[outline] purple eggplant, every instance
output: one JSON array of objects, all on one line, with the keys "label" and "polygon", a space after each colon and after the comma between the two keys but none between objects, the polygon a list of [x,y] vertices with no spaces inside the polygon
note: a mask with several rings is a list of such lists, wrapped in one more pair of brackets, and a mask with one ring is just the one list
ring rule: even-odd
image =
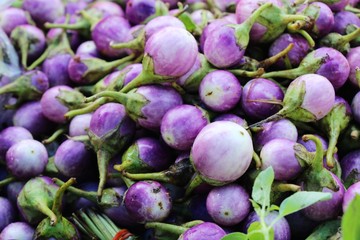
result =
[{"label": "purple eggplant", "polygon": [[354,199],[355,195],[359,195],[360,193],[360,183],[358,182],[357,182],[349,186],[344,195],[343,201],[342,204],[342,209],[344,213],[347,209],[351,201]]},{"label": "purple eggplant", "polygon": [[208,108],[214,111],[219,112],[225,112],[230,110],[236,106],[239,102],[242,94],[242,88],[240,84],[238,79],[231,73],[227,71],[221,70],[217,70],[207,74],[203,79],[200,84],[199,89],[199,94],[200,98],[205,104]]},{"label": "purple eggplant", "polygon": [[360,74],[359,70],[360,64],[358,63],[360,59],[360,47],[356,47],[351,49],[350,50],[346,57],[349,65],[350,67],[349,79],[351,84],[355,86],[360,87]]},{"label": "purple eggplant", "polygon": [[90,114],[85,114],[76,116],[72,119],[69,125],[69,136],[73,137],[76,136],[87,135],[89,127],[90,127],[90,123],[92,115],[92,114],[88,113]]},{"label": "purple eggplant", "polygon": [[128,2],[127,0],[126,11],[126,16],[133,25],[136,25],[141,23],[156,12],[156,0],[129,0]]},{"label": "purple eggplant", "polygon": [[[279,240],[290,240],[291,236],[290,227],[286,219],[282,217],[275,223],[273,227],[274,231],[274,239]],[[249,228],[252,223],[255,222],[259,221],[260,219],[256,212],[251,212],[246,219],[243,224],[245,232]],[[264,221],[268,224],[269,224],[275,220],[278,216],[278,212],[274,211],[272,211],[265,217]]]},{"label": "purple eggplant", "polygon": [[48,177],[43,176],[30,179],[24,186],[19,194],[17,201],[17,205],[21,215],[28,223],[33,224],[37,224],[46,216],[50,217],[56,223],[56,217],[54,213],[50,209],[53,204],[55,195],[59,187]]},{"label": "purple eggplant", "polygon": [[171,147],[178,150],[190,150],[191,147],[195,139],[198,134],[209,122],[209,118],[207,113],[203,110],[201,108],[190,105],[181,105],[168,110],[162,119],[160,128],[161,132],[162,139]]},{"label": "purple eggplant", "polygon": [[[185,74],[190,70],[195,62],[198,55],[198,49],[196,40],[189,32],[180,28],[170,27],[166,27],[154,33],[146,42],[144,54],[145,54],[143,61],[143,71],[134,79],[121,90],[121,92],[127,92],[136,87],[142,85],[162,82],[172,80]],[[168,49],[172,49],[172,51],[168,51]]]},{"label": "purple eggplant", "polygon": [[12,182],[7,185],[6,191],[6,195],[9,200],[14,204],[16,204],[17,198],[21,190],[25,184],[25,182],[21,181],[15,181],[17,182]]},{"label": "purple eggplant", "polygon": [[65,11],[64,5],[61,0],[55,0],[50,2],[46,0],[24,0],[22,6],[24,10],[29,12],[32,18],[40,26],[47,22],[53,22],[60,17],[64,15]]},{"label": "purple eggplant", "polygon": [[259,129],[255,131],[254,140],[255,150],[260,151],[265,144],[274,139],[279,138],[287,139],[291,141],[296,142],[298,137],[298,132],[296,127],[290,120],[284,119],[280,119],[282,120],[274,121],[266,123],[259,127]]},{"label": "purple eggplant", "polygon": [[0,239],[4,240],[17,239],[28,240],[32,240],[35,231],[28,223],[24,222],[13,222],[5,227],[0,234]]},{"label": "purple eggplant", "polygon": [[348,11],[343,11],[336,13],[334,17],[334,25],[332,31],[343,35],[344,34],[348,33],[349,29],[353,27],[353,26],[358,27],[360,27],[360,20],[356,14]]},{"label": "purple eggplant", "polygon": [[98,167],[100,176],[100,180],[98,190],[98,197],[102,197],[102,192],[106,182],[108,164],[111,158],[127,146],[133,138],[135,131],[135,124],[126,113],[123,105],[115,103],[107,103],[96,110],[92,116],[88,133],[90,137],[90,141],[97,154]]},{"label": "purple eggplant", "polygon": [[38,28],[34,26],[30,25],[18,25],[11,33],[11,40],[14,45],[19,51],[21,55],[21,63],[24,68],[27,68],[28,62],[32,62],[38,58],[44,51],[46,47],[46,41],[44,33]]},{"label": "purple eggplant", "polygon": [[228,113],[224,113],[226,114],[222,114],[213,119],[214,123],[216,121],[230,121],[236,123],[245,128],[248,126],[248,125],[245,119],[238,116],[234,114]]},{"label": "purple eggplant", "polygon": [[267,3],[258,7],[254,12],[238,25],[221,25],[216,28],[208,33],[207,37],[204,43],[204,54],[210,63],[219,68],[224,68],[233,66],[240,62],[245,53],[245,51],[248,45],[250,40],[248,36],[251,29],[254,24],[264,11],[268,10],[272,7],[271,3]]},{"label": "purple eggplant", "polygon": [[9,37],[13,29],[20,25],[25,25],[30,23],[29,18],[24,10],[18,8],[14,8],[10,7],[1,11],[0,22],[0,28],[2,28]]},{"label": "purple eggplant", "polygon": [[226,233],[222,228],[215,224],[210,222],[204,222],[188,229],[183,234],[182,233],[178,239],[179,240],[216,240],[220,239],[226,235]]},{"label": "purple eggplant", "polygon": [[[1,206],[0,215],[0,232],[8,225],[13,222],[14,222],[16,214],[15,210],[12,204],[7,198],[1,197],[0,198],[0,203],[2,207]],[[1,238],[1,234],[0,236]]]},{"label": "purple eggplant", "polygon": [[139,181],[130,186],[126,192],[124,196],[124,203],[126,208],[129,213],[136,221],[140,223],[156,221],[161,221],[169,216],[172,205],[171,199],[169,194],[165,188],[159,183],[155,181]]},{"label": "purple eggplant", "polygon": [[65,7],[65,14],[74,15],[84,9],[88,6],[88,1],[84,0],[69,0],[71,1],[67,1]]},{"label": "purple eggplant", "polygon": [[0,133],[0,158],[1,160],[5,160],[6,153],[10,147],[19,142],[23,140],[29,139],[33,139],[33,137],[31,133],[26,129],[22,127],[13,126],[3,129]]},{"label": "purple eggplant", "polygon": [[58,148],[55,154],[54,158],[54,162],[56,167],[63,176],[70,177],[79,177],[83,176],[88,173],[90,169],[95,161],[92,151],[86,147],[85,143],[78,141],[74,141],[69,139],[63,142]]},{"label": "purple eggplant", "polygon": [[[281,106],[278,104],[276,104],[276,101],[282,101],[284,97],[284,93],[280,85],[270,80],[263,78],[257,78],[251,80],[245,84],[242,93],[241,101],[240,101],[242,108],[247,116],[254,119],[260,120],[270,116],[280,110]],[[275,104],[271,103],[272,102],[267,103],[266,100],[270,100],[275,101]]]},{"label": "purple eggplant", "polygon": [[15,144],[10,147],[6,154],[6,161],[7,167],[10,173],[14,176],[21,179],[34,177],[41,174],[45,169],[48,162],[48,154],[44,145],[38,141],[30,139],[26,139],[19,142]]},{"label": "purple eggplant", "polygon": [[267,78],[281,77],[291,79],[293,79],[304,74],[315,73],[323,76],[327,78],[332,84],[336,90],[343,86],[348,78],[350,73],[350,66],[346,58],[338,51],[334,49],[326,47],[321,47],[307,54],[305,58],[300,63],[299,67],[291,69],[274,72],[271,72],[263,74],[262,77]]},{"label": "purple eggplant", "polygon": [[100,53],[98,51],[94,42],[95,41],[89,40],[84,42],[79,45],[76,51],[76,55],[89,55],[93,57],[100,57]]},{"label": "purple eggplant", "polygon": [[239,223],[246,218],[250,211],[250,206],[249,195],[243,187],[239,185],[235,184],[225,185],[227,186],[216,187],[210,191],[207,197],[206,206],[208,211],[210,215],[216,223],[222,226],[233,226]]},{"label": "purple eggplant", "polygon": [[156,171],[161,171],[169,167],[173,160],[169,148],[158,140],[154,138],[147,137],[138,139],[123,153],[122,158],[122,163],[113,167],[119,171],[124,171],[132,173],[136,173]]},{"label": "purple eggplant", "polygon": [[321,1],[325,3],[329,6],[332,11],[337,12],[344,10],[346,6],[347,6],[350,1],[351,0],[339,0],[335,1],[329,0],[323,0]]},{"label": "purple eggplant", "polygon": [[356,94],[352,100],[351,104],[351,108],[353,115],[354,120],[358,123],[360,123],[360,92],[356,93]]},{"label": "purple eggplant", "polygon": [[340,162],[341,166],[342,173],[341,177],[343,181],[345,186],[347,187],[355,183],[360,181],[360,174],[359,176],[360,170],[360,152],[359,150],[355,150],[350,152],[343,157]]}]

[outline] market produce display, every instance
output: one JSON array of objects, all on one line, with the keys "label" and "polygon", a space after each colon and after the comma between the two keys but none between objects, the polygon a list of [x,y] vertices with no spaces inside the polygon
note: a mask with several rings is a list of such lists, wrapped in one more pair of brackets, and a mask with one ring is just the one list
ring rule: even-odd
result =
[{"label": "market produce display", "polygon": [[356,240],[360,238],[360,0],[56,0],[0,0],[0,240],[56,239],[145,240],[319,240],[333,239]]}]

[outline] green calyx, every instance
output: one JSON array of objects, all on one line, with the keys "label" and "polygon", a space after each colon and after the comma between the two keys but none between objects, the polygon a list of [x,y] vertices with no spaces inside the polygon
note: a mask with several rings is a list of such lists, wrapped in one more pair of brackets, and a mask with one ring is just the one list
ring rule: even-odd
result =
[{"label": "green calyx", "polygon": [[78,91],[68,90],[61,90],[60,88],[59,93],[56,97],[62,104],[70,109],[77,109],[84,106],[84,101],[85,97],[82,93]]},{"label": "green calyx", "polygon": [[32,46],[30,45],[37,43],[38,39],[34,38],[33,36],[29,34],[20,27],[16,27],[11,33],[11,39],[15,46],[17,46],[20,51],[21,57],[21,63],[24,68],[27,69],[28,51],[30,50]]},{"label": "green calyx", "polygon": [[324,46],[333,48],[343,53],[347,53],[350,49],[350,42],[360,36],[360,28],[357,28],[356,30],[346,35],[341,35],[337,33],[330,33],[320,40],[320,46]]},{"label": "green calyx", "polygon": [[120,172],[125,171],[131,173],[142,173],[152,171],[153,169],[141,159],[138,146],[135,142],[135,144],[131,145],[124,153],[122,156],[122,163],[114,166],[114,170],[115,169]]}]

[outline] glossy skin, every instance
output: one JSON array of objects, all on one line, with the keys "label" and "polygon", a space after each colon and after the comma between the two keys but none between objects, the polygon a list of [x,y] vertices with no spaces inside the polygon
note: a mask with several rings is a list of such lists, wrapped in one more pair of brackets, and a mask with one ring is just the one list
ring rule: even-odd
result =
[{"label": "glossy skin", "polygon": [[[290,240],[291,238],[290,228],[288,223],[286,219],[282,218],[274,224],[274,239],[279,240]],[[256,212],[251,212],[248,216],[246,220],[244,222],[244,229],[246,233],[248,231],[247,230],[251,224],[252,223],[260,220],[258,214],[257,216]],[[278,216],[278,212],[273,211],[268,214],[265,218],[265,223],[266,221],[267,225],[269,224]]]},{"label": "glossy skin", "polygon": [[344,195],[342,206],[343,211],[344,213],[347,209],[349,205],[356,195],[360,195],[360,182],[357,182],[350,186],[346,191]]},{"label": "glossy skin", "polygon": [[222,226],[233,226],[239,223],[246,218],[250,211],[251,205],[249,199],[249,195],[243,187],[239,185],[235,184],[232,184],[224,186],[215,188],[210,191],[207,197],[206,205],[209,213],[216,223]]},{"label": "glossy skin", "polygon": [[28,139],[19,142],[10,147],[6,154],[6,161],[7,167],[9,171],[14,176],[20,179],[24,179],[37,176],[43,172],[48,162],[48,154],[44,145],[36,140]]},{"label": "glossy skin", "polygon": [[350,67],[349,79],[351,84],[357,87],[360,87],[360,85],[357,80],[356,77],[356,68],[359,67],[360,67],[359,60],[360,62],[360,47],[354,47],[356,48],[351,48],[346,57]]},{"label": "glossy skin", "polygon": [[49,80],[50,86],[51,87],[63,85],[70,85],[70,80],[68,72],[68,65],[72,57],[69,53],[66,53],[62,54],[58,54],[51,57],[45,60],[42,66],[42,68],[43,72],[47,75]]},{"label": "glossy skin", "polygon": [[278,138],[279,139],[274,139],[266,143],[263,147],[260,153],[260,157],[262,160],[262,164],[261,168],[264,170],[270,166],[272,166],[274,170],[276,180],[285,181],[290,180],[295,178],[299,175],[302,170],[301,166],[297,159],[295,155],[294,146],[297,142],[286,139]]},{"label": "glossy skin", "polygon": [[354,120],[358,123],[360,123],[360,92],[358,92],[354,97],[352,101],[351,106],[352,111]]},{"label": "glossy skin", "polygon": [[128,52],[123,49],[115,49],[110,46],[110,43],[113,42],[117,43],[126,42],[132,39],[130,32],[130,25],[127,19],[117,16],[109,16],[100,20],[95,26],[91,33],[92,38],[95,43],[96,47],[100,53],[107,57],[113,58],[120,57],[126,54]]},{"label": "glossy skin", "polygon": [[326,192],[331,193],[332,197],[330,200],[322,201],[323,202],[318,202],[304,209],[303,210],[304,215],[312,220],[317,221],[323,221],[331,219],[334,219],[340,214],[344,195],[345,191],[345,189],[339,178],[335,175],[330,172],[330,173],[335,181],[339,188],[336,192],[326,187],[322,188],[322,192]]},{"label": "glossy skin", "polygon": [[240,84],[238,79],[231,73],[227,71],[221,70],[218,70],[208,73],[201,82],[199,88],[199,94],[200,98],[205,104],[209,108],[214,111],[220,112],[224,112],[228,111],[236,106],[240,100],[242,92],[242,88]]},{"label": "glossy skin", "polygon": [[7,35],[10,35],[13,29],[20,25],[24,25],[29,23],[28,21],[24,10],[17,8],[11,8],[11,7],[1,11],[0,18],[0,28],[2,28]]},{"label": "glossy skin", "polygon": [[52,122],[44,116],[42,110],[40,101],[35,101],[31,102],[28,102],[23,104],[16,112],[13,117],[13,122],[14,126],[24,127],[25,128],[29,131],[30,131],[32,135],[37,136],[44,135],[42,134],[47,134],[52,130],[54,126]]},{"label": "glossy skin", "polygon": [[215,224],[210,222],[206,222],[199,224],[189,229],[179,236],[178,240],[216,240],[220,239],[226,235],[226,233],[222,228]]},{"label": "glossy skin", "polygon": [[298,137],[298,132],[296,127],[290,120],[286,119],[280,119],[282,120],[268,122],[260,126],[262,128],[259,132],[255,132],[254,137],[254,146],[255,144],[257,151],[261,150],[264,145],[270,141],[277,138],[282,138],[287,139],[291,141],[296,142]]},{"label": "glossy skin", "polygon": [[138,121],[141,126],[147,129],[154,130],[159,130],[161,123],[161,121],[166,112],[172,108],[182,104],[182,99],[178,92],[176,92],[173,88],[169,87],[165,87],[157,85],[150,85],[146,86],[139,87],[136,91],[136,93],[141,94],[144,98],[148,100],[148,103],[142,108],[141,112],[145,118],[140,118]]},{"label": "glossy skin", "polygon": [[194,106],[190,105],[181,105],[171,109],[166,113],[162,119],[161,124],[161,132],[162,138],[169,146],[178,150],[190,150],[191,147],[195,139],[198,134],[209,122],[204,112],[200,109]]},{"label": "glossy skin", "polygon": [[[0,212],[0,232],[9,224],[15,220],[15,216],[16,216],[15,210],[12,204],[7,198],[1,197],[0,198],[0,207],[1,205]],[[1,238],[1,234],[0,236]]]},{"label": "glossy skin", "polygon": [[24,10],[29,12],[31,16],[34,21],[41,25],[45,23],[46,22],[53,22],[58,18],[64,15],[65,9],[63,3],[59,0],[50,1],[44,0],[24,0],[22,7]]},{"label": "glossy skin", "polygon": [[35,231],[30,225],[25,222],[15,222],[6,226],[0,234],[0,239],[5,240],[17,239],[28,240],[32,240],[34,235]]},{"label": "glossy skin", "polygon": [[85,176],[89,171],[90,167],[94,165],[95,161],[94,153],[89,149],[86,146],[83,142],[75,141],[68,139],[61,144],[58,148],[55,154],[54,158],[54,162],[56,167],[63,176],[70,177],[78,177]]},{"label": "glossy skin", "polygon": [[358,27],[360,27],[360,20],[358,16],[354,13],[347,11],[343,11],[336,13],[334,17],[334,25],[332,31],[336,32],[343,35],[346,34],[346,29],[348,26],[353,24],[354,25]]},{"label": "glossy skin", "polygon": [[337,2],[332,4],[328,4],[331,10],[335,12],[341,11],[344,10],[345,6],[349,4],[350,0],[338,0]]},{"label": "glossy skin", "polygon": [[206,40],[213,30],[217,29],[219,27],[227,24],[236,23],[236,19],[234,22],[232,22],[228,19],[222,18],[218,19],[216,19],[213,21],[203,29],[203,31],[200,37],[200,48],[204,53],[205,44]]},{"label": "glossy skin", "polygon": [[[309,51],[310,47],[306,39],[304,38],[300,35],[294,34],[284,33],[275,40],[271,45],[269,49],[269,56],[273,56],[285,49],[290,43],[293,43],[294,45],[287,55],[292,67],[297,67]],[[278,67],[284,68],[285,64],[283,59],[278,60],[274,65]]]},{"label": "glossy skin", "polygon": [[343,181],[347,181],[346,180],[353,171],[355,174],[354,178],[355,177],[354,181],[360,181],[360,175],[357,173],[360,173],[360,150],[356,150],[349,153],[342,158],[340,163],[341,165],[342,173],[341,178],[342,176]]},{"label": "glossy skin", "polygon": [[56,123],[64,123],[67,121],[64,115],[69,109],[58,100],[57,97],[61,90],[62,91],[76,91],[70,87],[61,85],[60,86],[56,86],[49,89],[44,93],[40,101],[42,109],[42,111],[45,117],[52,121]]},{"label": "glossy skin", "polygon": [[231,121],[238,124],[244,128],[248,126],[246,120],[234,114],[228,113],[224,113],[226,114],[222,114],[216,117],[213,121]]},{"label": "glossy skin", "polygon": [[69,135],[72,137],[76,136],[87,135],[90,124],[92,113],[88,113],[90,114],[84,114],[76,116],[71,120],[69,127]]},{"label": "glossy skin", "polygon": [[234,181],[243,175],[248,168],[251,162],[253,151],[253,147],[251,138],[246,130],[238,124],[227,121],[220,121],[211,123],[204,127],[201,132],[197,136],[191,150],[191,161],[194,167],[205,181],[217,185],[222,185]]},{"label": "glossy skin", "polygon": [[76,55],[89,55],[93,57],[100,57],[100,53],[98,51],[94,42],[95,41],[89,40],[84,42],[79,45],[76,51]]},{"label": "glossy skin", "polygon": [[255,100],[275,100],[282,101],[284,97],[284,93],[282,89],[275,83],[267,79],[261,78],[258,78],[251,80],[245,84],[242,95],[241,100],[241,104],[242,108],[247,116],[254,119],[259,120],[264,119],[274,114],[281,109],[281,106],[276,104],[260,102],[252,101]]},{"label": "glossy skin", "polygon": [[4,160],[5,160],[5,157],[6,153],[11,146],[23,140],[28,139],[33,139],[33,137],[31,133],[26,129],[22,127],[13,126],[3,129],[0,133],[0,158]]},{"label": "glossy skin", "polygon": [[134,25],[140,24],[141,23],[147,18],[155,13],[156,9],[155,4],[156,6],[156,1],[154,0],[128,0],[126,6],[126,18]]},{"label": "glossy skin", "polygon": [[180,28],[170,27],[166,27],[156,32],[146,41],[145,46],[145,54],[147,54],[151,57],[154,64],[154,73],[158,75],[177,77],[183,75],[191,69],[197,57],[198,51],[197,43],[195,39],[189,32],[185,30]]},{"label": "glossy skin", "polygon": [[97,1],[91,4],[91,9],[95,9],[102,14],[100,15],[104,17],[111,16],[115,16],[124,17],[124,15],[125,15],[123,10],[120,6],[120,5],[113,2],[105,1]]},{"label": "glossy skin", "polygon": [[174,27],[185,29],[185,25],[177,18],[172,16],[164,15],[166,16],[159,16],[153,19],[146,24],[144,28],[145,32],[146,36],[145,34],[146,39],[148,39],[156,32],[165,27],[171,26]]},{"label": "glossy skin", "polygon": [[160,183],[153,181],[138,181],[129,187],[125,194],[124,199],[125,206],[129,213],[136,221],[140,223],[154,221],[162,221],[169,216],[172,205],[169,193],[167,191]]}]

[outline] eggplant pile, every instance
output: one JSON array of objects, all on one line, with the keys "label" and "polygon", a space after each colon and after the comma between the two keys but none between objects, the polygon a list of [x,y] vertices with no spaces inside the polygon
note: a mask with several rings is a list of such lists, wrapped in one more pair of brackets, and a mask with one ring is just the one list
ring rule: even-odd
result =
[{"label": "eggplant pile", "polygon": [[63,0],[1,0],[0,5],[0,240],[54,239],[63,240],[89,239],[114,240],[150,239],[167,240],[291,240],[360,239],[360,100],[360,0]]}]

